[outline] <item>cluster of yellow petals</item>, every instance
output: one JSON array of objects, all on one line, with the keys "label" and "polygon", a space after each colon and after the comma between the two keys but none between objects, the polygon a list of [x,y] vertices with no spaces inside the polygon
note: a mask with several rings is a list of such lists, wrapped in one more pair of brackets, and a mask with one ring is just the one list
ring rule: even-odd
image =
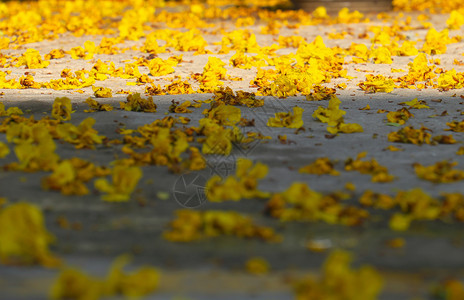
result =
[{"label": "cluster of yellow petals", "polygon": [[130,259],[128,255],[123,255],[116,258],[112,264],[105,278],[97,278],[87,274],[77,269],[69,267],[64,268],[59,274],[55,280],[51,289],[50,298],[54,300],[69,299],[97,299],[122,295],[129,299],[137,299],[145,296],[153,292],[158,288],[160,276],[159,271],[153,267],[145,266],[130,272],[126,272],[122,269],[129,263]]},{"label": "cluster of yellow petals", "polygon": [[203,92],[214,92],[218,86],[222,86],[223,82],[220,80],[225,80],[227,71],[224,67],[226,65],[221,59],[211,56],[210,56],[207,63],[204,68],[203,73],[199,74],[194,74],[193,78],[199,82],[200,86],[200,90]]},{"label": "cluster of yellow petals", "polygon": [[345,161],[345,171],[357,171],[363,174],[369,174],[372,176],[371,181],[374,182],[389,182],[394,180],[394,176],[390,175],[386,167],[379,164],[374,158],[369,161],[362,161],[361,159],[367,155],[367,152],[363,152],[358,154],[358,156],[354,159],[350,158]]},{"label": "cluster of yellow petals", "polygon": [[[460,221],[464,221],[464,198],[462,194],[458,193],[443,193],[441,199],[434,198],[419,188],[398,192],[393,197],[387,194],[375,193],[369,190],[365,191],[359,200],[362,205],[368,207],[373,207],[377,209],[387,210],[399,208],[400,212],[392,214],[389,221],[390,228],[397,231],[403,231],[408,229],[414,220],[434,220],[438,219],[447,220],[454,219]],[[422,167],[417,170],[420,174],[425,176],[423,171],[426,167]],[[425,175],[432,179],[434,175]],[[431,168],[436,168],[433,164]]]},{"label": "cluster of yellow petals", "polygon": [[332,224],[354,225],[359,224],[370,215],[366,210],[350,205],[345,205],[339,202],[349,196],[345,194],[336,193],[324,195],[309,188],[305,183],[299,182],[294,182],[288,189],[280,193],[273,194],[267,204],[267,210],[270,215],[283,221],[323,221]]},{"label": "cluster of yellow petals", "polygon": [[219,202],[229,200],[238,201],[245,198],[265,198],[269,196],[269,193],[258,190],[258,181],[264,178],[267,174],[268,170],[267,166],[259,162],[255,164],[250,160],[246,159],[239,159],[236,164],[236,173],[223,179],[217,175],[213,175],[206,184],[206,195],[208,200],[214,202]]},{"label": "cluster of yellow petals", "polygon": [[138,93],[133,93],[135,94],[129,94],[126,99],[126,102],[120,102],[120,108],[127,111],[144,112],[152,112],[152,113],[156,112],[157,106],[154,102],[152,97],[149,97],[145,99],[141,97],[142,96]]},{"label": "cluster of yellow petals", "polygon": [[371,93],[382,92],[389,93],[393,91],[395,87],[396,87],[393,79],[392,78],[388,78],[382,75],[372,75],[368,74],[367,76],[366,74],[366,81],[359,83],[358,85],[361,89],[367,93]]},{"label": "cluster of yellow petals", "polygon": [[110,98],[113,96],[112,93],[111,89],[109,88],[102,87],[98,87],[92,86],[92,89],[96,98]]},{"label": "cluster of yellow petals", "polygon": [[352,258],[350,253],[343,250],[336,250],[329,255],[321,269],[321,275],[317,279],[310,277],[303,279],[297,281],[294,288],[295,294],[295,299],[299,300],[312,299],[340,299],[353,300],[358,299],[369,300],[373,300],[377,299],[383,287],[383,280],[379,272],[370,266],[361,266],[358,270],[351,267]]},{"label": "cluster of yellow petals", "polygon": [[327,131],[332,134],[343,133],[350,133],[363,132],[362,126],[356,123],[344,123],[344,116],[347,112],[339,108],[341,101],[335,96],[331,96],[329,103],[327,108],[319,106],[312,116],[322,122],[327,124]]},{"label": "cluster of yellow petals", "polygon": [[302,167],[299,170],[300,173],[316,174],[317,175],[329,174],[333,176],[337,176],[341,173],[334,169],[334,162],[330,160],[330,159],[326,157],[316,159],[313,163]]},{"label": "cluster of yellow petals", "polygon": [[422,126],[420,129],[415,129],[411,126],[407,126],[400,129],[396,132],[391,132],[388,136],[388,140],[392,142],[405,143],[410,143],[418,145],[426,144],[430,144],[432,136],[431,135],[428,128]]},{"label": "cluster of yellow petals", "polygon": [[58,124],[56,127],[56,133],[57,137],[71,144],[74,144],[77,149],[87,148],[94,149],[95,145],[102,144],[106,136],[98,135],[98,131],[96,131],[93,127],[96,121],[93,117],[88,117],[82,121],[79,125],[75,125],[70,123]]},{"label": "cluster of yellow petals", "polygon": [[49,246],[56,238],[49,233],[45,227],[44,217],[41,211],[36,205],[20,202],[0,209],[0,262],[5,264],[18,265],[40,264],[47,267],[55,267],[60,264],[60,260],[50,252]]},{"label": "cluster of yellow petals", "polygon": [[71,101],[68,97],[63,97],[59,98],[59,97],[54,100],[52,107],[52,111],[51,113],[53,118],[60,121],[68,121],[71,119],[72,109]]},{"label": "cluster of yellow petals", "polygon": [[85,195],[89,193],[89,190],[86,185],[87,182],[96,177],[101,177],[110,174],[110,169],[103,167],[98,167],[88,161],[75,157],[70,159],[60,161],[54,168],[52,174],[42,179],[42,187],[46,190],[58,190],[64,195]]},{"label": "cluster of yellow petals", "polygon": [[105,111],[109,111],[113,110],[113,106],[109,104],[102,104],[95,100],[90,97],[85,100],[85,103],[87,103],[90,109],[88,110],[83,110],[86,112]]},{"label": "cluster of yellow petals", "polygon": [[456,162],[442,161],[436,163],[429,166],[424,166],[418,163],[414,163],[414,169],[417,176],[422,179],[430,181],[436,183],[448,183],[453,182],[460,181],[464,179],[464,170],[454,169],[457,164]]},{"label": "cluster of yellow petals", "polygon": [[48,61],[44,61],[41,57],[40,52],[32,48],[28,48],[23,54],[17,61],[14,67],[18,67],[24,65],[29,69],[34,69],[45,68],[51,63]]},{"label": "cluster of yellow petals", "polygon": [[20,116],[18,115],[23,115],[23,114],[22,110],[18,107],[10,107],[7,109],[5,109],[3,102],[0,102],[0,116],[10,116],[15,115]]},{"label": "cluster of yellow petals", "polygon": [[[7,169],[12,170],[21,170],[29,172],[40,171],[52,171],[59,159],[58,155],[55,152],[56,146],[47,124],[42,123],[28,124],[28,122],[20,122],[9,126],[6,131],[8,141],[15,143],[14,152],[19,162],[14,162],[7,165]],[[18,120],[22,121],[25,119],[20,119]]]},{"label": "cluster of yellow petals", "polygon": [[431,294],[436,297],[440,297],[445,294],[447,299],[459,299],[464,297],[464,285],[460,280],[452,278],[453,279],[447,279],[441,282],[436,286],[434,287],[432,292]]},{"label": "cluster of yellow petals", "polygon": [[270,265],[268,261],[261,257],[253,257],[246,261],[245,267],[247,272],[251,274],[256,275],[268,274],[270,270]]},{"label": "cluster of yellow petals", "polygon": [[387,113],[387,119],[389,122],[401,125],[405,124],[409,119],[410,118],[415,116],[408,110],[409,109],[403,107],[403,108],[400,109],[396,111],[392,111]]},{"label": "cluster of yellow petals", "polygon": [[99,178],[94,182],[95,188],[104,193],[101,198],[106,201],[115,202],[128,201],[142,176],[142,171],[140,167],[134,166],[126,166],[123,164],[116,164],[111,171],[112,181],[110,182],[105,178]]},{"label": "cluster of yellow petals", "polygon": [[276,242],[280,241],[281,237],[275,233],[272,228],[263,226],[255,225],[251,218],[234,211],[226,211],[210,210],[204,211],[182,210],[177,210],[176,213],[177,218],[170,222],[170,228],[162,234],[165,239],[175,242],[188,242],[196,240],[215,237],[223,235],[230,236],[234,236],[242,238],[255,238],[270,242]]},{"label": "cluster of yellow petals", "polygon": [[293,109],[293,114],[290,112],[281,112],[275,113],[275,117],[271,117],[267,122],[267,126],[272,127],[280,127],[295,128],[297,129],[303,126],[304,124],[302,117],[304,109],[296,106]]}]

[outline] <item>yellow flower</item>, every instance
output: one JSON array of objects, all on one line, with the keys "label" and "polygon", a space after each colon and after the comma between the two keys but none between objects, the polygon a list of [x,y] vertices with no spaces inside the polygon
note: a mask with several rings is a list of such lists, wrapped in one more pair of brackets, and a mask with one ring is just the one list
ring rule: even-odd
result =
[{"label": "yellow flower", "polygon": [[349,51],[351,56],[352,55],[353,56],[352,61],[354,63],[363,63],[367,62],[370,55],[370,51],[368,47],[364,44],[360,44],[352,43],[350,46]]},{"label": "yellow flower", "polygon": [[70,53],[72,58],[74,59],[78,59],[82,58],[86,60],[92,59],[96,51],[96,47],[94,42],[90,41],[86,41],[84,44],[84,49],[80,46],[72,48],[71,47]]},{"label": "yellow flower", "polygon": [[403,44],[397,50],[397,54],[401,56],[415,56],[419,54],[419,50],[415,47],[415,42],[409,41],[407,40],[403,42]]},{"label": "yellow flower", "polygon": [[404,151],[403,149],[396,147],[392,145],[390,145],[383,150],[385,150],[392,151],[390,152]]},{"label": "yellow flower", "polygon": [[231,126],[235,125],[240,122],[241,116],[241,112],[240,108],[230,105],[221,104],[221,103],[217,104],[212,101],[210,109],[205,111],[204,114],[206,114],[207,118],[214,120],[218,124],[226,126]]},{"label": "yellow flower", "polygon": [[328,123],[332,120],[338,120],[344,116],[347,113],[339,108],[341,102],[338,97],[334,96],[330,98],[329,103],[327,108],[325,108],[321,106],[319,106],[312,116],[320,121],[324,123]]},{"label": "yellow flower", "polygon": [[367,76],[366,74],[366,81],[359,83],[358,86],[363,90],[369,93],[382,92],[389,93],[393,91],[395,87],[395,84],[392,78],[386,78],[385,76],[381,75],[372,75],[368,74]]},{"label": "yellow flower", "polygon": [[422,126],[420,129],[415,129],[411,126],[407,126],[402,128],[396,132],[392,132],[388,134],[388,139],[390,142],[409,143],[420,145],[425,144],[423,143],[430,144],[431,142],[431,134],[426,131],[431,131],[427,128]]},{"label": "yellow flower", "polygon": [[332,224],[336,224],[355,225],[360,223],[368,216],[368,212],[355,206],[347,206],[340,203],[341,200],[345,199],[346,195],[340,194],[323,195],[309,188],[305,183],[299,182],[294,182],[288,189],[280,193],[274,194],[268,202],[266,208],[267,212],[273,217],[285,221],[323,221]]},{"label": "yellow flower", "polygon": [[159,85],[154,85],[152,82],[151,86],[146,86],[145,89],[145,94],[148,95],[152,96],[157,95],[165,95],[166,93],[166,91],[158,84]]},{"label": "yellow flower", "polygon": [[[402,104],[407,105],[411,108],[418,109],[426,109],[431,108],[427,105],[426,105],[425,101],[421,100],[420,101],[416,98],[410,101],[399,103]],[[413,114],[412,116],[409,117],[413,117]]]},{"label": "yellow flower", "polygon": [[94,184],[96,189],[106,194],[102,196],[102,199],[106,201],[115,202],[128,201],[132,193],[136,187],[139,181],[142,176],[142,170],[138,167],[134,166],[130,166],[116,165],[112,170],[112,181],[110,184],[105,178],[100,178],[96,180]]},{"label": "yellow flower", "polygon": [[387,47],[381,47],[374,49],[371,55],[372,55],[373,59],[375,64],[391,64],[394,62],[393,61],[391,57],[391,52],[389,51]]},{"label": "yellow flower", "polygon": [[430,181],[436,183],[447,183],[459,181],[464,179],[464,171],[454,169],[452,168],[458,164],[456,162],[452,163],[447,161],[441,161],[443,162],[438,162],[429,166],[423,166],[417,163],[413,165],[416,174],[419,178]]},{"label": "yellow flower", "polygon": [[16,65],[16,67],[18,67],[22,65],[26,65],[27,68],[30,69],[46,68],[50,63],[49,61],[43,61],[40,55],[39,51],[36,50],[32,48],[28,48],[24,54],[20,57]]},{"label": "yellow flower", "polygon": [[438,135],[433,137],[433,141],[434,143],[443,144],[453,144],[457,143],[457,142],[451,134],[449,135]]},{"label": "yellow flower", "polygon": [[201,239],[220,236],[221,235],[230,236],[234,236],[242,238],[257,238],[269,242],[277,242],[281,240],[280,236],[276,234],[272,228],[263,226],[255,225],[251,218],[238,213],[234,211],[226,211],[210,210],[204,211],[182,210],[176,210],[177,219],[170,222],[170,230],[163,233],[163,237],[168,240],[174,242],[189,242]]},{"label": "yellow flower", "polygon": [[9,168],[17,170],[34,171],[40,170],[47,171],[52,170],[58,161],[58,156],[55,152],[56,146],[48,128],[43,124],[38,123],[33,125],[11,125],[7,133],[7,138],[8,138],[16,143],[14,150],[19,162],[10,164]]},{"label": "yellow flower", "polygon": [[155,54],[162,53],[166,52],[166,51],[165,47],[161,47],[158,45],[156,33],[152,32],[146,36],[146,39],[143,46],[140,50],[143,52],[145,52]]},{"label": "yellow flower", "polygon": [[0,242],[0,262],[7,264],[39,264],[49,267],[56,267],[60,263],[58,258],[51,254],[48,248],[50,243],[54,242],[54,237],[47,231],[42,213],[37,206],[26,203],[17,203],[0,209]]},{"label": "yellow flower", "polygon": [[392,230],[399,231],[404,231],[408,229],[412,220],[413,219],[409,216],[400,213],[396,213],[390,218],[389,225]]},{"label": "yellow flower", "polygon": [[450,17],[447,19],[446,23],[448,28],[452,30],[459,29],[460,29],[463,24],[464,26],[464,14],[457,10],[453,10],[452,12],[451,10]]},{"label": "yellow flower", "polygon": [[168,59],[169,60],[164,60],[160,58],[157,57],[152,59],[148,62],[148,67],[152,76],[162,76],[174,73],[175,70],[172,68],[178,64],[176,61]]},{"label": "yellow flower", "polygon": [[326,157],[322,157],[315,160],[312,164],[305,166],[301,167],[299,170],[300,173],[316,174],[318,175],[329,174],[333,176],[337,176],[340,174],[338,171],[334,170],[334,164],[330,159]]},{"label": "yellow flower", "polygon": [[216,175],[211,177],[206,184],[206,188],[207,192],[206,195],[209,201],[216,202],[221,202],[227,200],[239,201],[243,198],[263,198],[268,197],[269,194],[258,189],[258,181],[266,177],[268,170],[267,166],[259,162],[254,165],[251,160],[241,158],[237,162],[236,167],[237,167],[235,175],[231,175],[224,179]]},{"label": "yellow flower", "polygon": [[271,95],[276,96],[274,97],[284,98],[297,95],[298,91],[298,87],[295,80],[291,77],[293,76],[280,75],[280,76],[276,78],[274,82],[272,83],[270,88],[271,92]]},{"label": "yellow flower", "polygon": [[363,14],[356,10],[351,12],[349,10],[347,7],[343,7],[338,13],[337,20],[340,23],[357,23],[361,22],[364,16]]},{"label": "yellow flower", "polygon": [[451,39],[449,37],[449,29],[443,29],[440,33],[432,27],[427,33],[425,38],[425,42],[421,50],[425,53],[434,55],[439,54],[445,54],[447,50],[447,44],[451,43]]},{"label": "yellow flower", "polygon": [[194,147],[190,147],[189,149],[190,153],[189,158],[183,162],[184,166],[189,170],[201,170],[206,168],[207,164],[205,159],[201,154],[198,148]]},{"label": "yellow flower", "polygon": [[126,110],[126,111],[149,112],[156,112],[157,106],[154,102],[152,97],[149,97],[146,99],[141,98],[140,93],[136,93],[132,94],[128,94],[126,102],[120,102],[120,108]]},{"label": "yellow flower", "polygon": [[463,71],[458,73],[453,67],[453,69],[440,74],[439,78],[437,80],[437,85],[436,87],[441,91],[446,91],[452,89],[460,89],[464,87],[463,83],[464,79],[464,75]]},{"label": "yellow flower", "polygon": [[241,27],[250,26],[255,24],[255,18],[251,17],[244,17],[242,18],[237,18],[236,23],[235,21],[235,26],[237,27]]},{"label": "yellow flower", "polygon": [[1,142],[0,143],[0,158],[4,158],[6,156],[10,153],[10,151],[8,147],[5,143]]},{"label": "yellow flower", "polygon": [[220,45],[222,46],[219,52],[221,54],[229,53],[232,50],[248,53],[257,53],[259,48],[260,48],[256,40],[256,36],[248,30],[234,30],[223,35]]},{"label": "yellow flower", "polygon": [[405,246],[406,242],[403,238],[393,238],[395,239],[390,239],[387,243],[388,246],[392,248],[403,248]]},{"label": "yellow flower", "polygon": [[400,124],[401,125],[405,124],[405,122],[410,118],[415,116],[406,108],[403,108],[396,111],[388,112],[387,116],[387,120],[392,123]]},{"label": "yellow flower", "polygon": [[464,155],[464,147],[462,146],[460,148],[459,146],[458,152],[457,150],[456,155]]},{"label": "yellow flower", "polygon": [[427,58],[424,53],[420,53],[412,62],[408,63],[409,69],[408,74],[398,79],[402,81],[402,84],[407,86],[413,84],[418,81],[427,81],[436,77],[436,75],[433,71],[436,67],[433,65],[429,66]]},{"label": "yellow flower", "polygon": [[324,19],[329,18],[329,16],[325,7],[323,6],[319,6],[312,12],[312,16],[317,19]]},{"label": "yellow flower", "polygon": [[0,102],[0,116],[4,116],[19,115],[23,115],[23,114],[22,110],[18,107],[10,107],[6,110],[5,111],[5,107],[3,103],[4,102]]},{"label": "yellow flower", "polygon": [[370,190],[366,190],[360,198],[359,203],[364,206],[377,208],[387,210],[387,209],[391,209],[397,204],[394,198],[388,195],[379,193],[375,193]]},{"label": "yellow flower", "polygon": [[213,56],[209,56],[208,61],[204,68],[203,73],[197,74],[191,76],[200,83],[200,90],[203,92],[214,92],[218,87],[223,85],[222,80],[226,79],[227,70],[224,68],[225,64],[222,60]]},{"label": "yellow flower", "polygon": [[257,56],[248,56],[246,55],[242,52],[239,51],[231,57],[229,61],[229,64],[234,67],[244,69],[250,69],[253,67],[261,67],[266,66],[266,62],[259,57]]},{"label": "yellow flower", "polygon": [[246,261],[245,268],[248,273],[255,275],[260,275],[269,273],[270,269],[270,265],[268,261],[261,257],[253,257]]},{"label": "yellow flower", "polygon": [[229,129],[223,129],[219,130],[216,130],[207,135],[207,137],[203,144],[202,149],[202,154],[212,154],[229,155],[232,149],[232,131]]},{"label": "yellow flower", "polygon": [[352,133],[363,132],[363,128],[360,124],[354,123],[340,123],[335,127],[328,127],[327,129],[330,133],[335,134],[339,132],[346,133]]},{"label": "yellow flower", "polygon": [[181,79],[177,79],[179,80],[174,81],[170,84],[168,84],[164,87],[164,91],[160,94],[162,94],[166,93],[171,95],[186,94],[191,94],[195,93],[191,86],[191,84],[187,81],[182,81]]},{"label": "yellow flower", "polygon": [[460,280],[452,278],[448,279],[447,279],[434,288],[433,293],[433,297],[438,298],[442,297],[442,298],[450,300],[455,300],[464,298],[464,288],[463,284]]},{"label": "yellow flower", "polygon": [[42,187],[47,190],[49,189],[61,191],[62,194],[67,195],[85,195],[89,193],[89,191],[83,182],[78,176],[77,171],[70,160],[64,160],[56,166],[53,172],[50,176],[45,177],[42,181]]},{"label": "yellow flower", "polygon": [[183,102],[183,103],[176,102],[173,100],[172,99],[172,103],[169,108],[169,112],[174,113],[190,113],[193,111],[187,108],[192,107],[193,107],[192,103],[188,100]]},{"label": "yellow flower", "polygon": [[121,294],[130,299],[134,299],[143,297],[151,293],[156,290],[159,284],[159,280],[160,276],[159,271],[152,267],[144,266],[127,274],[123,270],[124,266],[130,262],[130,256],[124,255],[115,259],[108,273],[105,283],[105,294],[110,295]]},{"label": "yellow flower", "polygon": [[464,121],[459,121],[461,122],[455,121],[451,122],[447,122],[446,124],[449,128],[444,130],[450,131],[459,132],[464,132]]},{"label": "yellow flower", "polygon": [[84,112],[104,111],[111,111],[113,110],[113,106],[109,104],[102,104],[93,99],[89,97],[89,98],[86,99],[85,103],[87,103],[90,108],[89,110],[84,110]]},{"label": "yellow flower", "polygon": [[345,161],[345,171],[358,171],[362,174],[369,174],[372,176],[371,181],[374,182],[389,182],[394,180],[394,176],[390,175],[386,167],[379,164],[374,158],[369,161],[362,161],[361,159],[367,155],[367,152],[363,152],[358,154],[357,158],[355,159],[350,158]]},{"label": "yellow flower", "polygon": [[47,53],[44,57],[45,60],[56,59],[62,58],[65,57],[65,51],[62,49],[54,49],[50,51],[48,55]]},{"label": "yellow flower", "polygon": [[51,289],[50,296],[53,300],[75,299],[98,300],[104,292],[104,284],[102,280],[99,280],[84,273],[79,270],[70,268],[66,268],[61,271],[55,280]]},{"label": "yellow flower", "polygon": [[133,141],[133,145],[142,148],[148,143],[152,146],[151,151],[143,153],[137,152],[127,146],[123,147],[122,151],[131,156],[131,159],[138,165],[150,164],[157,165],[166,165],[170,167],[178,168],[179,164],[183,159],[179,156],[189,148],[188,138],[185,132],[181,130],[175,130],[171,131],[170,129],[174,124],[176,120],[171,116],[163,118],[162,120],[157,120],[150,124],[139,127],[137,131],[141,134],[143,138],[129,136],[125,136],[124,140],[129,144]]},{"label": "yellow flower", "polygon": [[337,134],[338,132],[347,133],[363,132],[363,129],[361,125],[354,123],[344,123],[344,115],[347,113],[339,108],[341,101],[335,96],[331,96],[327,109],[319,105],[318,109],[313,113],[312,117],[319,119],[321,122],[329,124],[328,125],[326,130],[332,134]]},{"label": "yellow flower", "polygon": [[257,99],[255,93],[246,92],[239,90],[235,92],[229,87],[225,88],[221,87],[214,92],[213,103],[215,102],[219,104],[233,105],[237,105],[251,107],[260,107],[264,105],[264,99]]},{"label": "yellow flower", "polygon": [[20,79],[20,83],[22,87],[27,88],[31,88],[38,89],[42,87],[42,84],[38,82],[35,82],[33,76],[31,75],[27,75],[25,76],[21,76]]},{"label": "yellow flower", "polygon": [[91,86],[94,93],[94,96],[98,98],[108,98],[112,97],[112,92],[110,88],[100,87]]},{"label": "yellow flower", "polygon": [[56,97],[54,101],[52,108],[52,117],[58,120],[63,121],[69,121],[71,118],[72,108],[70,99],[66,97]]},{"label": "yellow flower", "polygon": [[123,295],[128,298],[135,299],[148,295],[157,289],[160,275],[158,270],[148,266],[142,267],[130,273],[125,273],[123,270],[124,266],[128,264],[130,260],[129,256],[125,255],[116,258],[107,274],[105,278],[98,278],[90,276],[77,269],[67,268],[61,271],[52,286],[50,296],[52,300],[77,299],[94,300],[119,295]]},{"label": "yellow flower", "polygon": [[[336,90],[332,88],[328,88],[320,85],[316,85],[314,86],[313,87],[313,92],[312,92],[308,95],[306,95],[306,100],[312,101],[329,100],[334,96],[335,96]],[[339,88],[343,89],[346,88],[346,84],[340,84]]]},{"label": "yellow flower", "polygon": [[198,29],[194,29],[184,32],[179,32],[181,31],[173,32],[172,36],[168,37],[166,40],[166,47],[172,47],[179,51],[196,51],[195,54],[202,54],[211,53],[204,49],[208,44]]},{"label": "yellow flower", "polygon": [[420,189],[416,188],[408,191],[402,191],[398,192],[395,198],[395,201],[401,209],[402,214],[397,213],[393,215],[390,224],[394,223],[395,217],[398,221],[397,227],[395,230],[404,230],[408,228],[409,224],[412,220],[433,220],[439,217],[442,209],[439,201],[433,198]]},{"label": "yellow flower", "polygon": [[275,113],[275,117],[271,118],[269,118],[267,122],[267,126],[272,127],[280,127],[295,128],[299,128],[303,126],[304,124],[302,118],[302,116],[304,109],[296,106],[293,109],[293,114],[290,112],[283,112]]},{"label": "yellow flower", "polygon": [[1,37],[3,38],[0,38],[0,49],[8,49],[10,42],[11,42],[9,38],[5,37]]},{"label": "yellow flower", "polygon": [[310,277],[303,279],[297,281],[294,288],[297,300],[312,299],[338,299],[353,300],[357,299],[370,300],[375,300],[379,295],[383,286],[383,280],[379,272],[369,266],[362,266],[358,269],[351,268],[351,264],[352,258],[350,253],[342,250],[335,250],[327,258],[321,270],[321,276],[317,279]]},{"label": "yellow flower", "polygon": [[88,117],[81,122],[78,126],[76,126],[70,123],[60,124],[57,125],[56,130],[57,136],[65,141],[75,145],[77,149],[85,148],[89,148],[93,149],[95,144],[100,144],[103,142],[104,136],[98,135],[98,133],[93,127],[96,121],[92,118]]}]

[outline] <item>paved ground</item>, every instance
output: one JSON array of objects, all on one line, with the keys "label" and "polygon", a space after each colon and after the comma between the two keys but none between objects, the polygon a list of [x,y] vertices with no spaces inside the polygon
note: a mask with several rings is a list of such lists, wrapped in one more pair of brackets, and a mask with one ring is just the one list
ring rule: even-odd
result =
[{"label": "paved ground", "polygon": [[[393,211],[370,209],[371,217],[358,226],[331,225],[321,222],[278,222],[263,213],[267,199],[246,199],[214,203],[198,198],[199,206],[194,208],[176,196],[183,183],[199,177],[200,186],[215,173],[224,178],[234,173],[237,159],[243,157],[266,164],[269,168],[268,176],[258,183],[261,190],[278,193],[300,180],[321,193],[346,191],[346,183],[352,183],[356,187],[347,203],[359,206],[358,200],[366,190],[393,195],[399,191],[419,188],[434,197],[439,197],[442,192],[464,194],[463,180],[452,183],[434,183],[417,178],[412,164],[430,165],[443,160],[456,161],[458,170],[464,165],[464,156],[456,154],[464,139],[464,133],[452,132],[457,144],[417,145],[388,142],[388,134],[401,128],[390,124],[378,110],[395,111],[402,107],[400,103],[417,98],[424,100],[430,108],[409,110],[415,115],[405,124],[418,128],[423,125],[432,130],[432,135],[448,134],[446,122],[462,121],[462,89],[441,92],[433,88],[419,90],[397,89],[390,93],[367,94],[356,86],[366,74],[355,69],[369,70],[373,74],[391,75],[390,68],[406,68],[414,57],[395,57],[392,65],[368,63],[345,66],[354,80],[334,79],[328,86],[346,82],[349,87],[337,90],[346,123],[358,123],[365,129],[361,133],[329,135],[325,124],[315,120],[311,115],[320,106],[327,107],[328,101],[307,101],[303,95],[281,99],[270,96],[263,97],[265,106],[254,108],[241,107],[242,117],[255,120],[255,126],[249,130],[272,136],[270,140],[254,142],[246,147],[235,146],[229,156],[209,155],[206,169],[186,174],[176,174],[161,166],[142,166],[143,176],[128,203],[110,203],[102,201],[99,193],[90,186],[91,194],[84,196],[63,196],[58,192],[42,190],[40,181],[50,172],[22,172],[0,171],[1,195],[11,203],[26,201],[40,206],[44,212],[47,227],[58,239],[52,250],[69,265],[76,266],[94,275],[103,275],[113,259],[124,252],[134,254],[133,266],[149,264],[159,268],[162,275],[159,290],[147,299],[288,299],[293,298],[291,283],[305,274],[318,274],[323,261],[331,250],[341,248],[352,252],[356,265],[368,264],[376,268],[386,280],[380,299],[410,299],[430,296],[430,289],[442,280],[450,278],[464,279],[464,243],[463,224],[456,220],[413,221],[409,229],[401,232],[390,230],[388,223]],[[47,89],[5,89],[1,100],[6,107],[17,106],[37,119],[50,114],[54,97],[70,97],[74,111],[70,122],[77,125],[89,115],[96,119],[95,130],[111,139],[121,138],[116,129],[123,127],[133,129],[166,116],[172,101],[209,100],[213,94],[168,95],[154,96],[157,113],[130,112],[117,109],[107,112],[84,113],[88,106],[83,101],[93,94],[91,87],[85,87],[80,93]],[[220,209],[237,211],[252,216],[256,223],[271,226],[284,237],[283,242],[272,244],[229,237],[221,237],[189,243],[174,243],[161,238],[176,210],[186,207],[198,210]],[[37,266],[31,267],[0,266],[0,299],[46,299],[49,289],[58,271]],[[49,68],[33,70],[36,82],[58,78],[62,69],[90,69],[98,59],[114,61],[118,64],[142,53],[129,51],[115,56],[96,54],[93,60],[75,60],[68,56],[53,61]],[[320,33],[329,47],[347,47],[353,42],[367,42],[353,37],[341,40],[327,39],[327,33],[350,27],[358,33],[372,25],[385,24],[373,17],[371,23],[301,26],[298,34],[311,41]],[[120,145],[77,150],[70,144],[57,142],[57,152],[61,158],[81,157],[102,165],[108,165],[122,154]],[[344,161],[367,151],[366,161],[375,157],[396,179],[385,183],[371,183],[370,175],[344,171]],[[3,50],[4,54],[18,55],[30,46],[43,54],[60,47],[65,50],[81,45],[89,38],[99,44],[101,36],[75,38],[66,33],[61,39],[27,44],[19,49]],[[185,77],[192,72],[201,72],[209,56],[173,50],[159,55],[163,58],[183,53],[184,63],[177,67],[175,73],[157,79],[164,86],[173,75]],[[304,130],[295,135],[295,129],[267,127],[267,120],[278,112],[290,111],[295,105],[303,108]],[[340,176],[301,174],[297,169],[321,157],[333,159]],[[143,92],[145,86],[126,86],[123,78],[111,78],[97,84],[112,88],[114,97],[97,100],[117,106],[127,97],[113,92],[122,89]],[[256,74],[256,67],[249,71],[226,66],[229,75],[242,77],[244,81],[226,81],[225,85],[237,90],[256,92],[249,84]],[[245,272],[244,263],[252,256],[261,256],[270,262],[271,273],[258,277]],[[433,56],[442,59],[442,69],[462,71],[463,66],[453,65],[453,59],[459,58],[463,42],[449,44],[447,54]],[[258,24],[248,28],[257,34],[258,45],[270,46],[277,36],[260,34]],[[310,251],[304,246],[309,240],[323,242],[329,249],[321,253]],[[208,104],[185,115],[191,119],[191,126],[196,126]],[[439,31],[447,25],[443,22],[450,15],[433,15],[431,20]],[[392,238],[404,238],[405,247],[393,248],[386,245]],[[423,38],[428,29],[407,30],[407,36]],[[4,68],[11,71],[11,78],[18,77],[28,70],[21,68]],[[216,52],[218,47],[211,44],[220,38],[208,34],[209,49]],[[69,221],[71,228],[62,228],[56,221],[63,217]],[[17,160],[13,152],[1,161],[6,164]],[[283,27],[279,35],[292,35],[293,29]],[[216,55],[226,63],[234,53]],[[385,150],[390,144],[405,150],[396,152]],[[289,142],[284,144],[279,141],[278,135],[287,135]],[[296,50],[287,48],[277,51],[282,55]],[[139,45],[143,43],[128,41],[124,46]],[[232,21],[221,25],[232,30]],[[458,29],[449,36],[463,34]],[[1,134],[0,141],[6,142],[6,136]],[[142,73],[148,73],[146,67],[140,67]],[[368,104],[371,110],[362,110]]]}]

